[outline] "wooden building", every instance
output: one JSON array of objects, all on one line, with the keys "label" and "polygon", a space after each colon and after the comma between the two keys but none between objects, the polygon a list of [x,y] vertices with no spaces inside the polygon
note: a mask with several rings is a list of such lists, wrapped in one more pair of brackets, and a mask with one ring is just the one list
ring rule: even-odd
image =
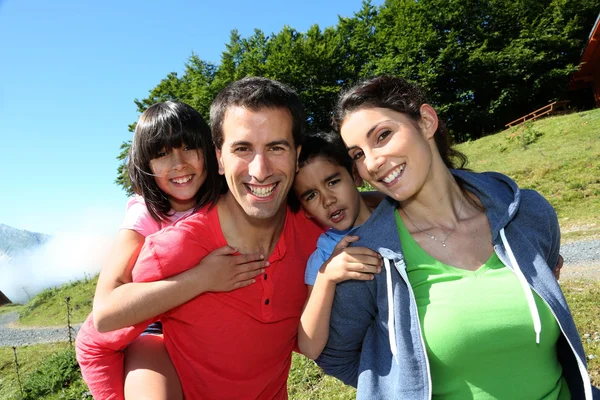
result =
[{"label": "wooden building", "polygon": [[8,297],[6,297],[0,290],[0,306],[4,306],[3,305],[12,303]]},{"label": "wooden building", "polygon": [[600,13],[589,36],[588,42],[582,54],[579,70],[573,76],[570,83],[571,99],[585,108],[594,107],[600,107]]}]

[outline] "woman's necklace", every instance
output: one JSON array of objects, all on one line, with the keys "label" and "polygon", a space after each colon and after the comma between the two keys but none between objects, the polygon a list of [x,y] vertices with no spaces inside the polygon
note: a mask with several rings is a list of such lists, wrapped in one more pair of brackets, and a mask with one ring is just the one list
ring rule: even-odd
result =
[{"label": "woman's necklace", "polygon": [[[440,240],[433,235],[423,230],[418,226],[414,223],[414,222],[406,212],[407,211],[403,210],[405,215],[415,228],[417,228],[420,232],[425,234],[431,239],[435,241],[440,242],[443,247],[446,247],[446,242],[455,230],[458,224],[458,220],[457,222],[452,229],[448,234],[443,240]],[[461,202],[459,210],[456,216],[460,218],[460,213],[462,209],[463,201],[461,198]]]}]

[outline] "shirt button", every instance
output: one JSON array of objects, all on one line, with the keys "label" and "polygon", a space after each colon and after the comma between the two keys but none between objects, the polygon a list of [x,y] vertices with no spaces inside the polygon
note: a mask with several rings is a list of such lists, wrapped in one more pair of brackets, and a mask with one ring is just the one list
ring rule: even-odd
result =
[{"label": "shirt button", "polygon": [[265,272],[264,276],[264,280],[267,280],[267,275]]},{"label": "shirt button", "polygon": [[270,301],[271,300],[267,299],[265,301],[265,305],[269,305]]}]

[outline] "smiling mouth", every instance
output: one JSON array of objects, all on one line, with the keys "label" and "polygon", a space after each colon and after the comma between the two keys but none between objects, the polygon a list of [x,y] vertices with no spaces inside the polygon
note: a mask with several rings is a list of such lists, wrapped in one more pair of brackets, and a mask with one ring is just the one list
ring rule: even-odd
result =
[{"label": "smiling mouth", "polygon": [[402,174],[405,168],[406,164],[405,163],[395,168],[386,176],[380,179],[380,180],[386,184],[390,184],[399,178]]},{"label": "smiling mouth", "polygon": [[186,176],[174,178],[170,180],[172,182],[178,184],[184,184],[190,181],[193,177],[193,175],[186,175]]},{"label": "smiling mouth", "polygon": [[272,195],[274,191],[278,184],[279,183],[273,183],[275,184],[261,186],[246,184],[245,185],[248,189],[251,194],[259,198],[266,198]]}]

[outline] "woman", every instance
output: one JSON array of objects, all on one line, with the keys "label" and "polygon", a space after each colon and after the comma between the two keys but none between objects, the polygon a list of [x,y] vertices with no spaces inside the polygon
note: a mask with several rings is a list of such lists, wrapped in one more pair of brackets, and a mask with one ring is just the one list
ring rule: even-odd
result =
[{"label": "woman", "polygon": [[332,327],[328,344],[317,363],[327,372],[358,388],[357,399],[425,399],[436,397],[447,399],[592,399],[592,388],[586,368],[584,351],[570,312],[550,266],[556,265],[559,257],[560,233],[555,212],[543,197],[531,190],[520,190],[512,180],[498,173],[475,173],[464,170],[466,157],[450,147],[448,132],[419,88],[399,78],[382,76],[358,84],[341,96],[335,116],[336,124],[362,178],[387,197],[364,225],[354,233],[361,239],[353,245],[373,248],[383,256],[386,271],[371,281],[349,281],[338,285],[331,318]]}]

